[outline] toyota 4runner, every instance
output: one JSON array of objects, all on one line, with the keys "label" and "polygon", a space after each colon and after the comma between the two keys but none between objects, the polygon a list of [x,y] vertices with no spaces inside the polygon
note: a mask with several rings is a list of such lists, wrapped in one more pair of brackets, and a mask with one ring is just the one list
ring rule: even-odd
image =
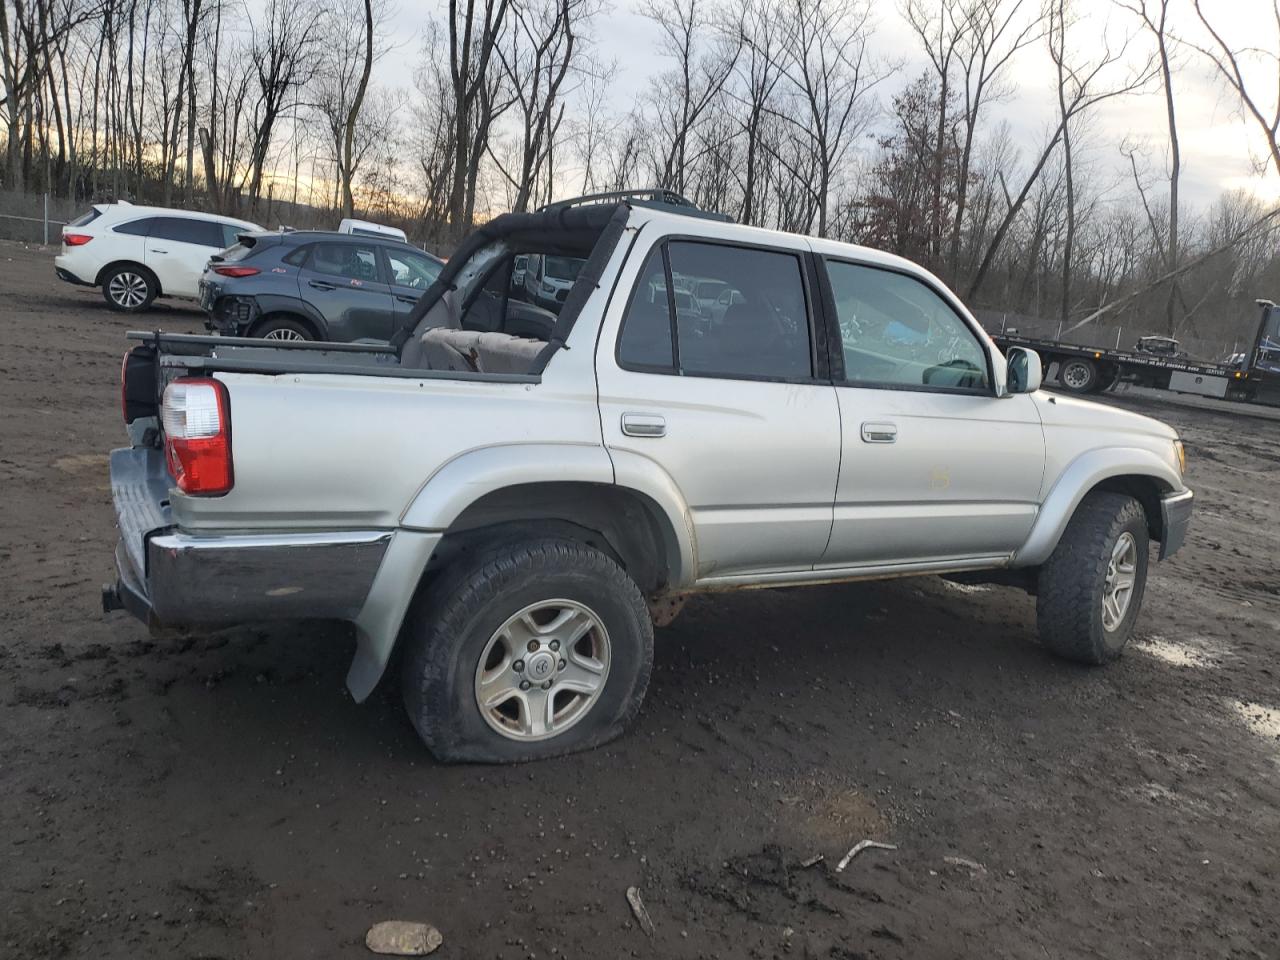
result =
[{"label": "toyota 4runner", "polygon": [[[1035,595],[1039,638],[1053,654],[1095,665],[1119,656],[1140,612],[1152,540],[1165,558],[1182,545],[1192,509],[1181,444],[1172,428],[1133,413],[1040,391],[1039,357],[1016,347],[1004,357],[957,298],[936,278],[907,260],[858,246],[734,225],[656,192],[596,198],[496,218],[466,239],[387,345],[296,343],[138,333],[123,366],[123,410],[132,445],[111,453],[111,478],[120,531],[117,584],[103,589],[106,609],[124,607],[154,626],[190,626],[276,619],[331,618],[353,622],[358,645],[346,682],[357,701],[373,691],[397,643],[403,647],[403,695],[411,720],[428,747],[443,760],[520,761],[588,748],[619,734],[639,710],[652,667],[654,623],[670,618],[688,593],[938,573],[1019,584]],[[515,262],[528,255],[584,260],[545,340],[513,335],[500,321]]]}]

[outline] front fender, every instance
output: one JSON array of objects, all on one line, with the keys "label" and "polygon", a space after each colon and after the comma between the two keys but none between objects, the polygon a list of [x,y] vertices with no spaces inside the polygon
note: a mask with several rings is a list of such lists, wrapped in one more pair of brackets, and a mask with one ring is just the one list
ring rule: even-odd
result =
[{"label": "front fender", "polygon": [[1068,523],[1084,496],[1101,482],[1116,477],[1136,476],[1154,479],[1165,492],[1181,490],[1184,484],[1175,466],[1150,450],[1132,447],[1114,447],[1091,450],[1080,455],[1063,470],[1040,508],[1037,519],[1026,542],[1013,556],[1012,565],[1016,567],[1036,566],[1046,561],[1056,546]]}]

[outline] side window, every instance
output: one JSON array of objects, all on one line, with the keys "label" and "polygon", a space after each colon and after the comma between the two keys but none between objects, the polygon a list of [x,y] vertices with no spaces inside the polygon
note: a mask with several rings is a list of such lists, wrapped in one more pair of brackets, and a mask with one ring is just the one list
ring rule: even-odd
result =
[{"label": "side window", "polygon": [[198,219],[169,217],[160,217],[155,219],[150,235],[153,238],[162,239],[221,249],[224,245],[221,225],[212,221]]},{"label": "side window", "polygon": [[[681,372],[729,377],[802,378],[813,376],[807,307],[800,259],[796,254],[699,242],[671,241],[668,248],[678,342],[676,351]],[[701,289],[716,290],[715,299],[696,296]]]},{"label": "side window", "polygon": [[312,248],[313,252],[308,267],[318,273],[365,282],[378,282],[377,253],[375,245],[360,243],[318,243]]},{"label": "side window", "polygon": [[973,331],[941,296],[917,279],[894,271],[828,260],[827,264],[842,341],[846,382],[857,385],[941,388],[967,392],[990,390],[987,355]]},{"label": "side window", "polygon": [[425,291],[434,281],[442,269],[442,265],[422,255],[402,250],[384,248],[386,253],[391,274],[391,283]]},{"label": "side window", "polygon": [[238,234],[250,232],[234,225],[228,224],[218,224],[221,234],[221,242],[224,247],[230,247],[238,243]]},{"label": "side window", "polygon": [[646,260],[626,312],[618,346],[618,359],[622,366],[674,372],[674,363],[671,318],[661,244],[653,249]]},{"label": "side window", "polygon": [[306,259],[312,248],[310,245],[304,245],[291,252],[282,258],[282,262],[295,266],[301,266]]},{"label": "side window", "polygon": [[117,225],[112,228],[112,232],[137,236],[147,236],[151,231],[152,225],[156,222],[156,218],[144,218]]}]

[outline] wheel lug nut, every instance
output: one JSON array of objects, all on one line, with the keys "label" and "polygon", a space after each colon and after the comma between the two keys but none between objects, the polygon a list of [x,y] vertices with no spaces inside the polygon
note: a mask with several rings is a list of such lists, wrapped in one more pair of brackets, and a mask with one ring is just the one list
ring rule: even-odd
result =
[{"label": "wheel lug nut", "polygon": [[552,640],[549,645],[550,649],[553,651],[558,651],[560,647],[560,642],[557,640]]},{"label": "wheel lug nut", "polygon": [[530,640],[527,645],[527,650],[531,653],[537,651],[539,647],[539,644],[537,640]]},{"label": "wheel lug nut", "polygon": [[520,686],[519,684],[521,690],[528,690],[531,686],[530,682],[526,680],[527,681],[521,681]]},{"label": "wheel lug nut", "polygon": [[512,669],[516,672],[522,672],[525,667],[523,660],[516,660],[512,665]]},{"label": "wheel lug nut", "polygon": [[553,682],[549,681],[549,680],[542,684],[542,689],[547,690],[551,688]]},{"label": "wheel lug nut", "polygon": [[565,669],[568,663],[563,659],[558,660],[557,669],[561,670]]}]

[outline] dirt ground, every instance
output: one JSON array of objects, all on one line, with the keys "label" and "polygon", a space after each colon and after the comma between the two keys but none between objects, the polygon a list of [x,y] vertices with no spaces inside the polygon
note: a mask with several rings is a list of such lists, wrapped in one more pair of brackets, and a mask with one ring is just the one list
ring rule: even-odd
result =
[{"label": "dirt ground", "polygon": [[[1186,549],[1154,570],[1136,642],[1117,665],[1094,671],[1050,659],[1034,642],[1034,600],[1010,588],[955,587],[935,578],[701,598],[659,636],[651,693],[635,730],[614,745],[572,758],[513,768],[437,766],[419,744],[402,711],[393,677],[364,705],[353,704],[342,683],[354,642],[347,629],[281,628],[156,640],[126,614],[102,615],[98,587],[114,576],[106,451],[123,443],[116,387],[127,321],[106,310],[98,294],[55,281],[49,252],[0,243],[0,957],[362,958],[366,928],[383,918],[430,921],[444,933],[443,958],[755,957],[839,958],[1280,957],[1280,411],[1125,395],[1106,400],[1168,419],[1186,439],[1198,508]],[[149,314],[143,324],[197,332],[198,313],[178,307]],[[639,886],[657,930],[651,939],[636,926],[624,895]],[[841,873],[835,862],[864,837],[898,845],[864,851]]]}]

